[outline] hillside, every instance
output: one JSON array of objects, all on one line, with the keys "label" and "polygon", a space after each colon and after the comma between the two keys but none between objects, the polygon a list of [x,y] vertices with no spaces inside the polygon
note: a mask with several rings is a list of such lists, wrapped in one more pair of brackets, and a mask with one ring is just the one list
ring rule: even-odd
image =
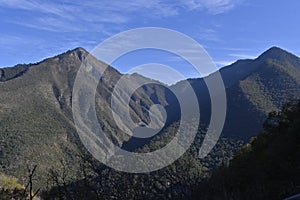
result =
[{"label": "hillside", "polygon": [[[279,110],[284,103],[290,100],[294,100],[300,98],[300,58],[288,52],[277,47],[272,47],[257,58],[253,60],[240,60],[229,66],[222,68],[220,72],[225,85],[227,98],[227,113],[225,125],[222,134],[225,137],[242,139],[246,141],[262,129],[261,123],[266,119],[268,113],[275,110]],[[189,80],[195,91],[198,97],[204,123],[208,122],[210,118],[210,101],[207,88],[204,81],[211,78],[209,76],[202,79],[193,79]],[[181,87],[179,83],[173,87]]]},{"label": "hillside", "polygon": [[[11,174],[21,178],[25,176],[27,171],[27,165],[39,164],[38,170],[40,185],[45,185],[45,181],[47,173],[51,168],[59,168],[62,162],[67,163],[71,166],[70,170],[76,171],[78,161],[76,156],[86,151],[82,146],[77,134],[73,121],[71,108],[72,94],[72,88],[77,71],[88,53],[82,48],[76,49],[35,64],[18,66],[11,68],[1,69],[1,77],[0,88],[1,92],[0,99],[0,160],[1,170],[7,174]],[[101,125],[111,139],[120,145],[125,141],[129,139],[129,136],[123,133],[116,126],[109,108],[111,92],[115,83],[122,76],[119,72],[112,68],[108,67],[98,87],[96,99],[98,116]],[[149,85],[139,90],[132,96],[132,100],[130,106],[130,112],[134,121],[139,122],[147,122],[149,117],[146,111],[152,103],[151,94],[159,87],[155,85]],[[104,63],[92,58],[91,62],[99,67],[104,66]],[[155,99],[165,105],[166,101],[159,96]],[[139,76],[130,80],[139,81]]]},{"label": "hillside", "polygon": [[[36,181],[40,187],[46,188],[49,171],[54,170],[68,168],[70,180],[80,180],[83,176],[77,174],[81,167],[81,156],[88,154],[79,139],[73,120],[71,103],[73,86],[77,71],[83,62],[86,69],[93,65],[103,69],[106,64],[92,57],[89,64],[84,62],[89,52],[81,48],[76,49],[34,64],[24,65],[18,65],[12,68],[0,69],[0,172],[15,176],[24,182],[27,175],[27,166],[38,164]],[[291,99],[299,98],[300,92],[299,70],[300,62],[299,58],[281,49],[273,47],[254,60],[241,60],[220,70],[226,87],[228,111],[223,136],[215,154],[205,162],[205,167],[210,169],[223,163],[222,155],[226,155],[226,161],[236,150],[241,143],[235,144],[236,139],[242,139],[246,141],[262,129],[261,123],[266,119],[268,111],[278,110],[283,103]],[[155,137],[144,140],[132,138],[118,128],[109,109],[112,92],[116,83],[123,75],[109,65],[98,85],[95,102],[98,120],[104,131],[114,143],[127,149],[136,150],[145,150],[160,147],[161,143],[156,141],[162,137],[165,143],[172,134],[170,130],[176,131],[180,115],[178,102],[168,87],[159,83],[149,84],[139,88],[130,98],[129,112],[134,122],[144,125],[150,122],[148,110],[154,104],[160,104],[165,107],[168,115],[167,122],[162,132]],[[210,117],[210,101],[205,81],[209,77],[188,80],[191,84],[199,100],[201,115],[201,127],[204,131]],[[146,78],[137,74],[123,76],[130,82],[125,86],[129,89]],[[186,96],[186,92],[183,84],[180,82],[170,87]],[[120,91],[117,95],[120,101],[124,96]],[[157,115],[155,119],[159,122],[163,116]],[[121,110],[125,111],[126,105],[120,104]],[[192,162],[198,162],[197,158],[193,157]],[[200,129],[197,137],[202,138]],[[197,142],[195,149],[202,143]],[[85,114],[89,115],[88,107]],[[229,152],[223,152],[225,147]],[[130,119],[124,118],[124,122]]]},{"label": "hillside", "polygon": [[194,195],[194,199],[243,199],[247,200],[274,199],[283,199],[296,194],[300,192],[300,175],[299,171],[300,167],[299,155],[300,149],[300,102],[293,104],[286,104],[280,111],[271,113],[264,124],[264,132],[261,133],[240,151],[231,162],[229,166],[218,170],[213,174],[212,178],[207,181],[202,183],[199,187],[195,189]]},{"label": "hillside", "polygon": [[[235,136],[240,135],[245,138],[249,138],[262,129],[261,123],[266,119],[269,112],[280,109],[283,104],[288,101],[298,99],[300,96],[300,84],[299,80],[300,74],[300,59],[297,57],[281,49],[275,47],[270,49],[246,66],[254,69],[241,79],[234,85],[227,89],[228,103],[227,123],[225,124],[224,133],[234,137]],[[247,63],[250,61],[244,61]]]}]

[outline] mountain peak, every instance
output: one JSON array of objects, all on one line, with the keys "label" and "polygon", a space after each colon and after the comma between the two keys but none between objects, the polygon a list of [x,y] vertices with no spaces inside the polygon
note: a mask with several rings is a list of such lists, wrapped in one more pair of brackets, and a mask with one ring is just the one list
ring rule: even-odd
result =
[{"label": "mountain peak", "polygon": [[269,59],[280,60],[284,60],[288,57],[294,56],[294,55],[287,51],[275,46],[272,47],[266,51],[260,56],[259,55],[258,59],[264,59],[262,60]]},{"label": "mountain peak", "polygon": [[77,53],[85,54],[86,55],[90,53],[85,49],[82,47],[78,47],[72,50],[70,50],[67,52],[75,53],[79,54]]},{"label": "mountain peak", "polygon": [[70,50],[69,50],[66,52],[58,55],[53,58],[66,58],[66,56],[73,58],[78,59],[81,61],[83,61],[89,54],[89,52],[83,48],[81,47],[77,47],[77,48]]},{"label": "mountain peak", "polygon": [[85,49],[82,47],[78,47],[72,50],[69,51],[74,52],[80,52],[88,54],[90,53]]},{"label": "mountain peak", "polygon": [[287,52],[285,50],[281,49],[281,48],[276,46],[273,46],[267,50],[268,51],[272,51],[270,52],[275,51],[282,51]]},{"label": "mountain peak", "polygon": [[274,46],[270,48],[266,51],[263,53],[272,54],[287,54],[285,53],[291,54],[289,52],[285,50],[280,48],[281,47]]}]

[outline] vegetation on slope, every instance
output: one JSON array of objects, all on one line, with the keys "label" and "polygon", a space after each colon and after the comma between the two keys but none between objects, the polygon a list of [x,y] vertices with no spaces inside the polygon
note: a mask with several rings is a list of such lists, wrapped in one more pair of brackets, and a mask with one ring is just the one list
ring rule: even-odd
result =
[{"label": "vegetation on slope", "polygon": [[[300,91],[299,71],[300,59],[293,55],[278,48],[272,48],[256,59],[239,61],[221,70],[221,74],[224,80],[227,92],[228,111],[223,136],[211,154],[204,160],[197,159],[197,153],[204,135],[200,130],[196,138],[195,143],[185,155],[171,166],[158,172],[144,175],[130,175],[107,169],[98,163],[90,170],[82,170],[83,163],[94,163],[93,158],[88,162],[80,157],[87,155],[79,139],[72,118],[72,89],[77,70],[88,53],[80,48],[76,49],[32,65],[21,65],[0,70],[0,172],[18,177],[21,183],[25,184],[27,166],[38,164],[36,185],[44,189],[49,188],[54,189],[59,187],[63,197],[68,194],[74,195],[74,188],[83,187],[87,192],[86,185],[93,189],[98,197],[111,198],[116,195],[118,189],[127,195],[134,195],[132,188],[139,192],[135,195],[147,198],[155,198],[189,196],[191,186],[209,175],[210,171],[216,167],[227,164],[232,155],[242,143],[237,138],[246,140],[260,130],[262,122],[266,117],[266,113],[273,109],[278,110],[284,101],[299,97]],[[132,119],[137,123],[145,124],[149,123],[149,115],[147,111],[153,104],[162,104],[168,112],[168,122],[164,132],[140,144],[119,130],[109,109],[111,95],[115,84],[122,75],[113,68],[108,67],[106,72],[99,82],[96,98],[96,108],[100,125],[113,141],[120,146],[128,141],[128,147],[138,151],[151,151],[165,145],[176,131],[178,125],[176,121],[180,118],[179,105],[167,86],[160,86],[156,84],[142,86],[132,95],[129,108]],[[210,100],[204,79],[193,79],[189,81],[194,89],[199,101],[201,113],[201,122],[208,123],[210,118]],[[137,83],[147,78],[135,74],[124,76]],[[184,94],[185,86],[179,83],[170,87]],[[93,64],[103,66],[102,62],[93,59]],[[126,105],[121,105],[122,109],[126,109]],[[184,163],[193,163],[186,167]],[[122,92],[118,96],[122,99]]]},{"label": "vegetation on slope", "polygon": [[254,138],[251,143],[245,146],[235,157],[230,163],[229,167],[225,167],[217,170],[209,180],[202,183],[194,192],[194,199],[243,199],[247,200],[272,199],[282,199],[300,192],[300,107],[300,103],[288,103],[279,111],[271,112],[264,124],[264,131]]},{"label": "vegetation on slope", "polygon": [[[221,138],[211,153],[204,159],[198,159],[198,150],[202,143],[205,134],[199,131],[193,144],[187,152],[182,157],[172,164],[158,171],[144,174],[132,174],[116,171],[112,169],[102,167],[91,158],[86,157],[82,159],[82,165],[81,170],[77,172],[85,174],[83,179],[78,180],[70,179],[67,172],[55,172],[50,175],[50,179],[54,181],[49,191],[44,193],[43,197],[53,199],[57,198],[64,199],[82,199],[83,197],[87,199],[166,199],[187,198],[191,196],[191,188],[196,185],[205,178],[210,176],[211,171],[216,168],[227,164],[233,155],[243,145],[242,141]],[[138,152],[149,152],[159,149],[168,143],[177,131],[179,123],[174,123],[163,131],[163,132],[143,147],[134,151]],[[61,180],[66,180],[65,182]]]}]

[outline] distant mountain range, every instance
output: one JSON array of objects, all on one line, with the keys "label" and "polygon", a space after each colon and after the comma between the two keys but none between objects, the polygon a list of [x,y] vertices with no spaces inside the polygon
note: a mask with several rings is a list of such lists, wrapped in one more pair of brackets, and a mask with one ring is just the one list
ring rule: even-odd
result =
[{"label": "distant mountain range", "polygon": [[[72,115],[72,89],[77,72],[82,63],[89,53],[81,47],[42,61],[38,63],[26,65],[18,65],[13,68],[0,68],[0,171],[23,178],[26,173],[26,164],[38,163],[41,185],[45,181],[44,176],[49,169],[54,168],[63,160],[75,168],[78,164],[76,155],[83,151],[83,147],[78,137]],[[222,136],[233,139],[242,139],[247,141],[261,130],[261,126],[270,111],[277,110],[286,102],[300,97],[300,58],[277,47],[273,47],[254,60],[240,60],[235,63],[220,70],[227,91],[227,114],[226,121]],[[116,83],[123,75],[112,67],[108,67],[98,85],[96,97],[96,109],[100,125],[113,142],[128,149],[135,149],[149,143],[151,139],[145,140],[132,138],[120,130],[113,119],[110,107],[111,94]],[[165,107],[168,115],[166,126],[176,123],[180,117],[180,108],[175,96],[168,87],[157,82],[157,84],[149,84],[139,88],[131,97],[129,109],[132,118],[136,123],[145,124],[150,122],[148,111],[152,104],[160,104]],[[204,129],[210,121],[210,100],[208,90],[205,84],[205,80],[210,78],[213,74],[206,77],[197,79],[188,79],[199,100],[201,115],[201,123]],[[142,80],[147,80],[147,78],[137,74],[127,75],[131,81],[138,83]],[[171,89],[178,90],[184,95],[186,91],[181,82],[171,86]],[[92,57],[94,64],[105,67],[106,64]],[[162,116],[157,116],[158,121]],[[120,107],[125,110],[126,106]]]}]

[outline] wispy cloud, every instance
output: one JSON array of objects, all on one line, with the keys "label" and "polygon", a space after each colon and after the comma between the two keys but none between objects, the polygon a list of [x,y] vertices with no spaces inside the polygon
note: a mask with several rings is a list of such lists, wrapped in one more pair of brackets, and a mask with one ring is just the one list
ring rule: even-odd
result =
[{"label": "wispy cloud", "polygon": [[[22,10],[36,16],[25,21],[17,18],[11,18],[8,22],[32,28],[58,32],[75,31],[83,31],[103,28],[103,25],[108,23],[117,24],[123,24],[135,20],[137,15],[146,18],[157,18],[175,16],[186,10],[196,10],[207,11],[212,14],[217,14],[225,12],[235,7],[240,0],[176,0],[154,0],[150,1],[146,0],[129,0],[125,1],[119,0],[104,0],[100,1],[96,0],[88,1],[71,0],[61,1],[39,0],[35,1],[29,0],[25,1],[21,0],[0,0],[0,7]],[[206,37],[214,37],[211,32],[206,32]]]},{"label": "wispy cloud", "polygon": [[232,9],[236,6],[242,1],[240,0],[182,0],[182,3],[190,9],[193,10],[198,9],[196,10],[202,9],[206,10],[210,13],[213,14],[218,14],[226,12]]},{"label": "wispy cloud", "polygon": [[216,30],[209,28],[207,29],[205,29],[199,30],[198,37],[199,39],[209,41],[220,41],[220,39]]},{"label": "wispy cloud", "polygon": [[215,61],[215,63],[219,68],[222,67],[227,66],[233,63],[237,60],[244,59],[254,59],[258,56],[255,56],[250,54],[236,53],[231,53],[233,54],[229,54],[228,57],[233,57],[233,59],[231,60],[227,59],[229,60],[221,60]]},{"label": "wispy cloud", "polygon": [[221,50],[238,52],[252,51],[254,49],[246,48],[230,47],[221,47],[217,46],[219,47],[213,46],[206,46],[207,49],[217,50]]},{"label": "wispy cloud", "polygon": [[108,23],[119,24],[128,22],[128,17],[121,13],[108,11],[105,7],[101,8],[96,6],[91,2],[88,4],[82,4],[78,2],[74,1],[57,2],[53,1],[33,1],[11,0],[0,0],[0,7],[23,11],[28,17],[20,19],[20,15],[6,19],[6,22],[24,26],[32,28],[37,29],[56,32],[83,31],[95,31],[103,29],[103,25]]},{"label": "wispy cloud", "polygon": [[[112,12],[117,12],[125,14],[136,13],[140,13],[144,15],[144,16],[159,17],[166,17],[173,16],[179,14],[178,5],[177,7],[176,1],[162,0],[154,0],[150,1],[146,0],[129,0],[125,1],[119,0],[111,1],[105,0],[103,1],[97,1],[93,2],[92,6],[95,8]],[[88,3],[87,2],[86,6],[90,6],[92,4]]]},{"label": "wispy cloud", "polygon": [[[98,41],[122,31],[141,25],[149,25],[155,20],[160,23],[164,19],[172,19],[176,21],[182,15],[190,11],[202,12],[208,15],[224,13],[234,8],[241,0],[141,0],[129,0],[125,1],[121,0],[91,0],[87,1],[73,0],[0,0],[0,8],[3,15],[1,21],[3,26],[10,24],[10,29],[3,28],[2,35],[7,34],[0,39],[1,46],[3,50],[13,55],[16,50],[25,47],[29,48],[26,52],[32,51],[33,59],[28,55],[24,56],[24,62],[27,60],[33,61],[37,60],[42,56],[47,56],[77,46],[81,46],[92,49],[92,47],[98,44]],[[208,28],[198,29],[201,39],[205,40],[216,41],[219,39],[216,27],[212,28]],[[201,58],[193,57],[192,51],[190,57],[196,60]],[[16,59],[12,56],[11,60]],[[11,26],[12,24],[17,26]]]},{"label": "wispy cloud", "polygon": [[229,54],[229,56],[239,59],[254,59],[258,56],[251,55],[249,54],[245,54],[237,53],[235,54]]},{"label": "wispy cloud", "polygon": [[218,61],[214,61],[218,68],[219,68],[230,65],[231,64],[235,62],[236,61],[231,60],[233,61],[224,60],[220,60]]},{"label": "wispy cloud", "polygon": [[0,34],[0,45],[3,50],[4,47],[7,51],[9,49],[13,50],[16,46],[25,45],[37,45],[41,43],[41,40],[39,39],[28,36],[28,37],[14,36],[10,35]]}]

